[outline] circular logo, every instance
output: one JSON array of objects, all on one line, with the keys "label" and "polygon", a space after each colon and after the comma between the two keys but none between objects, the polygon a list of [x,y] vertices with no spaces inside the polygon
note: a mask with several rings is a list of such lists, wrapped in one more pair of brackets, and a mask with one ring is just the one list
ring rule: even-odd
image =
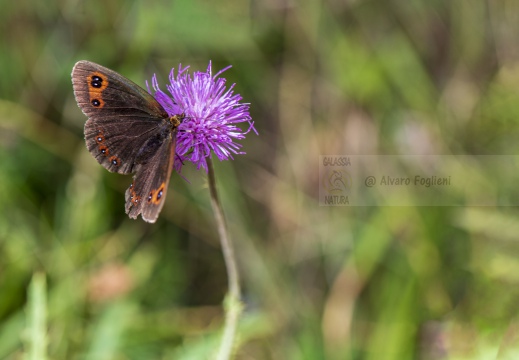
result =
[{"label": "circular logo", "polygon": [[350,174],[346,170],[340,169],[335,169],[331,168],[324,171],[322,182],[324,189],[330,194],[342,194],[346,192],[351,188],[352,182]]}]

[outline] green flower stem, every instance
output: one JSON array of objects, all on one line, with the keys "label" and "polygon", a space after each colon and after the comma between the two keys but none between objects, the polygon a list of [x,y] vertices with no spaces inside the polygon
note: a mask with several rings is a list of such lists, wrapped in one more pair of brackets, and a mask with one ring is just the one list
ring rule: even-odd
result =
[{"label": "green flower stem", "polygon": [[229,237],[223,211],[219,199],[216,186],[216,182],[213,164],[210,156],[207,160],[208,170],[208,178],[211,202],[217,226],[227,272],[228,276],[228,293],[225,302],[225,324],[222,339],[217,357],[218,360],[226,360],[231,358],[236,337],[236,332],[239,318],[242,311],[239,277],[236,260],[232,243]]}]

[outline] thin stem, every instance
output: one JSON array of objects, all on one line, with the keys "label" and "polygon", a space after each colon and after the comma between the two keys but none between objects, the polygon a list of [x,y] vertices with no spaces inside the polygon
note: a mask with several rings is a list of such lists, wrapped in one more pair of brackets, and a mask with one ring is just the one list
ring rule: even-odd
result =
[{"label": "thin stem", "polygon": [[211,202],[217,226],[228,277],[228,292],[225,307],[225,325],[221,343],[217,357],[218,360],[226,360],[231,358],[236,335],[236,331],[239,317],[242,310],[239,278],[233,246],[228,234],[224,214],[219,199],[216,186],[216,181],[213,164],[210,156],[207,160],[208,170],[208,178]]}]

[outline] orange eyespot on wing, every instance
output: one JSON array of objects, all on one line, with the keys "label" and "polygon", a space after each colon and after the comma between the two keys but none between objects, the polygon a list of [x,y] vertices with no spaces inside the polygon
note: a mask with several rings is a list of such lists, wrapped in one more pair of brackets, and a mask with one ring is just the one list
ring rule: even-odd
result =
[{"label": "orange eyespot on wing", "polygon": [[151,203],[157,205],[159,204],[164,194],[165,184],[163,181],[160,186],[156,189],[152,189],[149,194],[147,199],[148,203]]},{"label": "orange eyespot on wing", "polygon": [[98,108],[102,108],[105,104],[103,98],[102,92],[108,87],[109,82],[107,76],[100,72],[96,71],[88,74],[86,79],[88,86],[88,90],[89,94],[90,102],[94,107]]}]

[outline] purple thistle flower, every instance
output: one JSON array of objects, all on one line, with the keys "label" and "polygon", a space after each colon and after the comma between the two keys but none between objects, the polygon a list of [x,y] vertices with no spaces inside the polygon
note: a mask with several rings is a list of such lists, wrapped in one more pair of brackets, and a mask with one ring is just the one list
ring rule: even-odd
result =
[{"label": "purple thistle flower", "polygon": [[[198,169],[203,168],[207,171],[207,165],[206,158],[210,156],[212,150],[220,161],[229,159],[233,159],[233,154],[245,154],[240,151],[241,145],[234,141],[245,138],[245,134],[252,130],[257,134],[250,116],[248,103],[240,103],[242,96],[233,93],[234,84],[226,90],[225,83],[226,79],[217,77],[232,66],[229,66],[220,71],[216,75],[212,76],[211,63],[210,61],[206,72],[194,72],[191,76],[187,71],[189,67],[182,68],[179,64],[177,75],[172,68],[170,75],[170,84],[166,86],[171,95],[171,98],[159,88],[155,74],[152,79],[152,84],[156,99],[171,116],[184,114],[185,118],[178,128],[176,150],[175,169],[180,172],[184,160],[192,161]],[[249,128],[244,132],[235,124],[249,122]]]}]

